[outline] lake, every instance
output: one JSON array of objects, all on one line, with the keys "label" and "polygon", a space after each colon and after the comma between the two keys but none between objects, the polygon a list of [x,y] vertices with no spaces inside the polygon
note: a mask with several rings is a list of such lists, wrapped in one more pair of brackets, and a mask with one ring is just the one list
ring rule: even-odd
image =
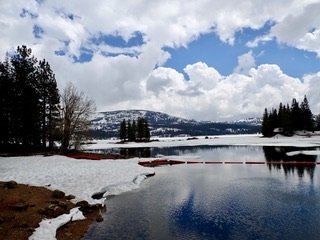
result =
[{"label": "lake", "polygon": [[317,156],[297,155],[290,157],[285,152],[296,151],[298,148],[264,147],[220,147],[191,147],[180,149],[168,149],[164,151],[173,150],[180,155],[197,156],[206,160],[215,161],[266,161],[271,164],[258,165],[238,164],[233,165],[223,164],[203,164],[166,166],[156,168],[156,175],[142,183],[141,188],[121,195],[109,198],[106,203],[107,209],[103,222],[93,224],[84,239],[249,239],[319,239],[320,231],[320,171],[318,165],[285,165],[286,161],[300,161],[313,163],[317,162]]}]

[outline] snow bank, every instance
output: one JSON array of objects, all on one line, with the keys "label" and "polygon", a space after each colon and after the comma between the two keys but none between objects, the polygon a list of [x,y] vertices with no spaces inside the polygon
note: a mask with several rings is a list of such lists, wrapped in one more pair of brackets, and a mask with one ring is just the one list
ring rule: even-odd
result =
[{"label": "snow bank", "polygon": [[[58,189],[63,191],[67,194],[72,194],[77,198],[73,201],[85,200],[92,204],[99,203],[103,204],[104,199],[95,200],[91,196],[97,192],[104,193],[104,196],[117,194],[137,188],[141,182],[145,179],[147,174],[154,174],[154,168],[146,168],[138,165],[138,159],[124,160],[103,160],[99,161],[83,160],[77,160],[61,156],[52,156],[48,157],[40,156],[30,156],[28,157],[0,157],[0,180],[5,181],[13,180],[18,182],[35,186],[43,186],[53,190]],[[29,239],[31,240],[56,239],[56,230],[67,222],[84,219],[82,212],[77,208],[73,208],[69,214],[64,214],[54,219],[46,219],[41,222],[40,225]]]},{"label": "snow bank", "polygon": [[118,160],[106,160],[96,161],[71,159],[63,156],[51,156],[47,157],[41,156],[29,156],[27,157],[0,157],[0,180],[7,181],[13,180],[18,182],[35,186],[44,186],[52,190],[57,189],[63,191],[67,194],[72,194],[77,198],[73,201],[85,200],[92,204],[99,203],[103,203],[104,199],[97,200],[90,197],[95,193],[108,191],[105,195],[115,195],[138,187],[141,181],[136,181],[137,177],[143,178],[146,174],[153,174],[155,169],[142,167],[137,162],[142,159]]},{"label": "snow bank", "polygon": [[287,152],[286,154],[289,156],[293,156],[301,154],[304,155],[316,155],[314,156],[320,155],[320,151],[318,150],[304,150],[302,151],[295,151]]},{"label": "snow bank", "polygon": [[85,145],[85,149],[90,150],[100,149],[121,148],[153,147],[167,147],[190,146],[197,146],[204,145],[208,146],[227,145],[241,146],[245,145],[250,146],[285,146],[308,147],[316,147],[320,146],[320,135],[312,136],[299,136],[287,137],[279,135],[271,138],[263,138],[261,135],[255,134],[251,135],[225,135],[211,136],[207,137],[201,136],[196,139],[192,140],[187,140],[187,137],[163,138],[159,138],[159,141],[150,142],[146,143],[128,143],[122,144],[116,143],[116,140],[97,140],[95,144]]},{"label": "snow bank", "polygon": [[41,224],[29,238],[29,240],[44,240],[42,239],[51,240],[55,240],[56,238],[56,231],[57,229],[70,221],[74,221],[81,220],[85,219],[85,218],[79,208],[75,208],[71,209],[69,214],[64,214],[57,217],[53,219],[46,219],[39,223]]}]

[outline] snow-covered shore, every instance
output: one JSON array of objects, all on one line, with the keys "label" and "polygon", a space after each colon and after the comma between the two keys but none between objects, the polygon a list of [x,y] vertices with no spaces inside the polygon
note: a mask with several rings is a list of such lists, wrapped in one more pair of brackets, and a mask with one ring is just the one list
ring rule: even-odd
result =
[{"label": "snow-covered shore", "polygon": [[[117,194],[137,188],[146,175],[154,173],[154,169],[143,167],[138,164],[139,159],[123,160],[103,160],[99,161],[81,160],[77,160],[62,156],[50,156],[48,157],[40,156],[22,157],[0,157],[0,181],[7,181],[13,180],[20,183],[38,186],[46,187],[52,190],[58,189],[76,197],[73,201],[86,200],[91,204],[104,203],[104,198],[98,200],[91,197],[94,193],[105,193],[104,196]],[[40,226],[29,239],[35,240],[40,239],[55,239],[56,229],[71,220],[78,220],[83,218],[82,213],[76,208],[71,210],[70,214],[65,214],[54,219],[44,220],[40,223]]]},{"label": "snow-covered shore", "polygon": [[88,201],[90,204],[103,203],[104,199],[97,200],[90,197],[95,193],[104,192],[111,195],[118,194],[138,187],[140,183],[139,179],[143,179],[145,175],[154,173],[154,168],[146,168],[138,165],[139,159],[121,160],[103,160],[99,161],[77,160],[62,156],[51,156],[47,157],[41,156],[26,156],[22,157],[0,157],[0,180],[7,181],[13,180],[18,182],[35,186],[43,186],[52,190],[57,189],[63,191],[67,194],[71,194],[76,197],[75,201],[84,200]]},{"label": "snow-covered shore", "polygon": [[207,138],[203,136],[199,137],[196,139],[190,140],[186,137],[164,138],[158,138],[158,141],[154,141],[143,143],[137,143],[131,142],[123,144],[119,144],[117,140],[97,140],[95,144],[84,145],[85,149],[90,150],[100,149],[123,148],[150,147],[167,147],[190,146],[201,146],[199,145],[214,146],[225,145],[242,146],[246,145],[251,146],[286,146],[309,147],[315,147],[320,146],[320,135],[308,136],[299,135],[291,137],[287,137],[279,135],[271,138],[265,138],[258,134],[254,134],[252,135],[228,135],[208,136]]}]

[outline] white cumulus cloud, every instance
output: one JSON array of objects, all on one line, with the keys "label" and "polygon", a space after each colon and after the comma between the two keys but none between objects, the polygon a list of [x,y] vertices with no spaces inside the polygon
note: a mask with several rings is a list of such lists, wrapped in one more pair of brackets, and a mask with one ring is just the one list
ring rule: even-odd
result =
[{"label": "white cumulus cloud", "polygon": [[[67,81],[72,81],[81,90],[95,100],[99,110],[110,110],[122,108],[145,108],[203,120],[231,119],[248,116],[261,115],[262,108],[276,105],[281,101],[291,101],[292,97],[301,98],[307,93],[314,111],[319,112],[318,89],[319,73],[306,75],[302,80],[288,76],[277,65],[256,65],[252,51],[238,57],[238,66],[233,74],[224,76],[213,67],[203,62],[191,63],[185,66],[183,72],[162,66],[171,57],[165,47],[188,47],[188,44],[206,33],[216,34],[221,40],[232,45],[235,40],[235,34],[245,28],[259,29],[269,22],[274,23],[269,33],[248,43],[248,47],[255,47],[262,41],[273,39],[291,46],[320,54],[320,35],[319,0],[288,0],[278,1],[248,0],[240,1],[232,0],[224,1],[192,0],[188,1],[176,0],[153,1],[147,0],[134,1],[126,0],[121,1],[113,0],[108,1],[94,0],[49,0],[43,1],[23,0],[0,1],[0,58],[3,59],[7,51],[12,51],[19,45],[25,44],[32,48],[37,58],[46,58],[54,70],[59,86],[63,87]],[[92,40],[98,36],[118,36],[128,43],[138,32],[143,40],[134,46],[115,46],[102,41],[96,43]],[[76,62],[84,50],[93,55],[88,62]],[[35,25],[42,30],[39,37],[34,34]]]}]

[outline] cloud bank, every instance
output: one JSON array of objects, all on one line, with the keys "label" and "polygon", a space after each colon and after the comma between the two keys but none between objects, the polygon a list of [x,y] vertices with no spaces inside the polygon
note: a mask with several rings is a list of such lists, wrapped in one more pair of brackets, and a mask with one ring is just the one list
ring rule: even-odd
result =
[{"label": "cloud bank", "polygon": [[125,0],[120,2],[115,0],[105,1],[94,0],[90,1],[80,0],[75,1],[53,0],[0,1],[0,55],[2,60],[7,51],[12,51],[19,45],[25,44],[32,48],[37,58],[46,58],[54,70],[59,86],[64,87],[67,81],[71,81],[95,101],[100,111],[107,110],[141,108],[167,112],[175,115],[202,120],[220,120],[256,116],[261,116],[264,107],[277,106],[279,102],[290,102],[294,96],[299,100],[306,94],[315,114],[320,112],[320,89],[319,85],[320,73],[308,73],[301,79],[290,77],[276,65],[266,64],[257,66],[252,51],[238,57],[238,65],[232,74],[224,76],[213,67],[209,67],[205,62],[189,63],[182,72],[162,66],[171,56],[164,48],[188,47],[189,43],[208,33],[215,34],[224,42],[233,45],[236,39],[236,34],[246,28],[259,30],[267,23],[273,23],[270,32],[247,43],[248,46],[253,47],[271,40],[320,55],[320,21],[319,17],[320,3],[315,0],[296,1],[292,0],[283,0],[280,5],[278,0],[214,1],[202,0],[186,1],[178,0],[150,1],[146,0],[134,1]]}]

